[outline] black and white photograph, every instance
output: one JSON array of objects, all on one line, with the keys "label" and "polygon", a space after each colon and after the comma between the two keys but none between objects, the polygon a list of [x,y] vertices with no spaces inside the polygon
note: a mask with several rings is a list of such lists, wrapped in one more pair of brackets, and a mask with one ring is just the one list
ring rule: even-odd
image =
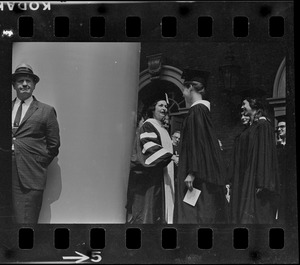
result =
[{"label": "black and white photograph", "polygon": [[[298,243],[297,175],[296,170],[296,127],[293,34],[290,16],[293,5],[284,2],[276,4],[238,4],[215,1],[211,4],[186,2],[154,3],[79,3],[33,4],[0,2],[0,12],[8,18],[7,23],[0,19],[1,44],[0,49],[3,58],[0,64],[4,84],[1,88],[0,125],[0,262],[117,263],[245,263],[296,262],[299,254],[294,248]],[[21,37],[21,20],[27,17],[34,18],[32,37]],[[57,37],[56,17],[68,18],[69,35]],[[57,245],[56,229],[65,229],[69,242],[65,247],[52,247]],[[92,21],[106,21],[103,36],[92,36]],[[130,25],[128,18],[134,18],[134,23],[140,23],[140,36],[130,36]],[[21,247],[22,229],[31,236],[31,250]],[[93,239],[107,242],[100,247],[92,247],[92,229],[102,231]],[[241,230],[247,241],[235,239],[236,230]],[[166,229],[172,232],[170,236],[171,246],[163,237]],[[274,233],[283,243],[271,243]],[[130,238],[130,229],[141,239]],[[273,20],[278,28],[274,34],[271,27]],[[165,31],[167,23],[170,28],[175,25],[175,31]],[[245,24],[247,29],[245,35],[239,31]],[[54,36],[49,36],[49,28],[54,31]]]},{"label": "black and white photograph", "polygon": [[[13,159],[12,210],[13,220],[18,223],[112,223],[171,224],[175,223],[210,224],[220,223],[249,224],[268,224],[283,223],[286,216],[286,201],[291,183],[284,176],[286,160],[288,156],[284,154],[286,142],[286,52],[280,45],[242,44],[202,44],[180,43],[161,44],[133,43],[13,43],[12,97],[12,154]],[[176,153],[172,138],[175,131],[179,134]],[[17,122],[18,111],[21,115]]]},{"label": "black and white photograph", "polygon": [[[125,216],[124,204],[125,198],[126,174],[133,132],[137,95],[140,43],[50,43],[13,43],[13,79],[12,98],[13,102],[12,117],[13,127],[19,104],[23,101],[28,107],[24,110],[20,125],[13,133],[13,163],[12,176],[17,178],[12,187],[13,203],[13,219],[18,223],[124,223]],[[39,191],[40,195],[29,195],[32,191]]]},{"label": "black and white photograph", "polygon": [[[137,138],[132,163],[128,188],[128,222],[134,223],[191,224],[284,224],[287,217],[289,191],[293,185],[285,175],[287,154],[284,155],[286,142],[286,51],[281,45],[237,43],[177,43],[162,44],[141,43],[141,67],[137,127]],[[179,147],[176,152],[172,140],[174,132],[179,132]]]}]

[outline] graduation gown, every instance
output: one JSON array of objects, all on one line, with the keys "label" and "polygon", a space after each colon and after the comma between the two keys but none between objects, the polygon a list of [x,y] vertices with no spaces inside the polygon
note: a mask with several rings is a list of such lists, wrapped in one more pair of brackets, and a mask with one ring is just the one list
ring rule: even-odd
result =
[{"label": "graduation gown", "polygon": [[277,158],[274,134],[274,130],[269,121],[262,117],[256,121],[237,138],[235,142],[234,153],[234,159],[232,165],[232,194],[231,198],[232,218],[232,222],[236,224],[272,224],[275,220],[276,208],[279,192],[279,180]]},{"label": "graduation gown", "polygon": [[[185,223],[200,224],[205,223],[209,224],[217,222],[218,217],[218,213],[224,213],[225,201],[225,169],[218,140],[215,133],[210,114],[209,105],[209,101],[201,101],[190,108],[188,115],[185,119],[182,126],[181,135],[180,153],[177,177],[176,204],[176,222],[180,224]],[[194,187],[202,191],[197,201],[195,207],[183,202],[187,189],[186,185],[184,181],[190,172],[195,176],[193,184]]]},{"label": "graduation gown", "polygon": [[285,145],[283,145],[279,143],[278,145],[277,143],[278,166],[280,182],[280,203],[278,209],[278,223],[280,224],[284,224],[286,223],[287,215],[287,211],[286,209],[288,201],[287,199],[288,195],[289,180],[286,173],[287,167],[287,154]]},{"label": "graduation gown", "polygon": [[172,172],[174,172],[173,163],[171,160],[173,153],[172,146],[172,142],[168,132],[153,119],[147,119],[139,130],[136,135],[134,151],[131,160],[131,168],[129,178],[127,197],[127,212],[132,215],[130,223],[135,224],[173,223],[174,193],[174,176]]}]

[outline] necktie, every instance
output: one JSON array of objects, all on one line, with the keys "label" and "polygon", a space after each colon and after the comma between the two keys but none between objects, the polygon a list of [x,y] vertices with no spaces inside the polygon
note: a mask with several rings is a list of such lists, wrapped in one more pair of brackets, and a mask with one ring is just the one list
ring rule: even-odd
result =
[{"label": "necktie", "polygon": [[19,126],[21,120],[22,112],[22,106],[24,102],[25,101],[21,101],[18,109],[16,115],[13,125],[13,133],[15,133],[15,132]]}]

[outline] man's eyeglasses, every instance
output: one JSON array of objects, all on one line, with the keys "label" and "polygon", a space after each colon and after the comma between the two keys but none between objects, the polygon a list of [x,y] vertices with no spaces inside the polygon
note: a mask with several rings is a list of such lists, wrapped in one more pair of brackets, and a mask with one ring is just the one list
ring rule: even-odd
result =
[{"label": "man's eyeglasses", "polygon": [[201,83],[197,81],[185,81],[183,84],[184,86],[188,88],[192,85],[198,85]]}]

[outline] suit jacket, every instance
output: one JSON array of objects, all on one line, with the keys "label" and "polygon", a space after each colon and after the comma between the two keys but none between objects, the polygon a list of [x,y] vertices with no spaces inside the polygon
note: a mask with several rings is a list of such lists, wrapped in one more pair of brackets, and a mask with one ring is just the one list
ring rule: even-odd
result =
[{"label": "suit jacket", "polygon": [[[59,128],[55,109],[53,107],[38,101],[33,96],[33,100],[19,126],[13,135],[12,134],[16,161],[19,177],[21,182],[26,188],[30,189],[43,190],[46,184],[47,170],[48,165],[50,164],[54,157],[58,155],[60,143]],[[14,106],[15,100],[12,103]]]}]

